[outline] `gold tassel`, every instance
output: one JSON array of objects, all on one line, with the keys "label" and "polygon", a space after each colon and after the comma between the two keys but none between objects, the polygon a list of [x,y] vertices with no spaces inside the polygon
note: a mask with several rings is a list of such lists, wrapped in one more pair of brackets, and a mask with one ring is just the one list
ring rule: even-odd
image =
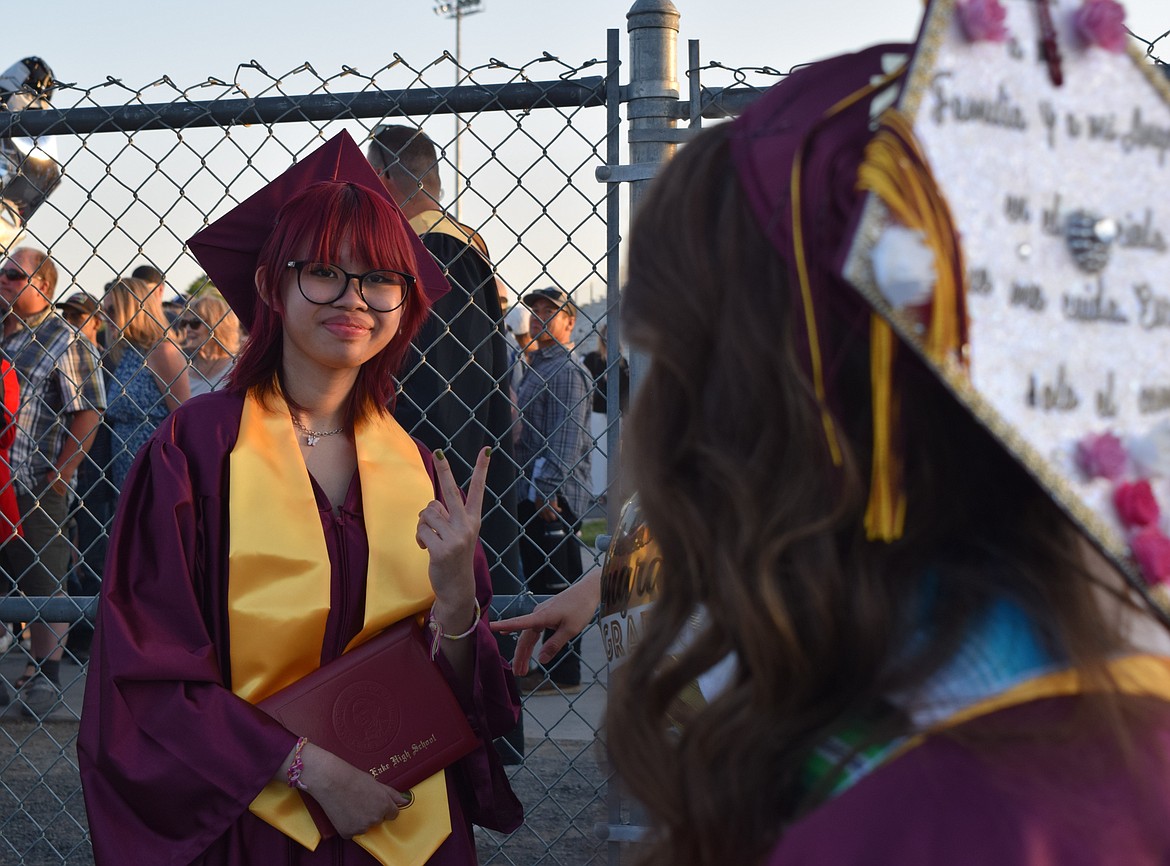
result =
[{"label": "gold tassel", "polygon": [[874,439],[870,494],[865,517],[865,525],[868,540],[896,541],[903,533],[906,504],[904,491],[901,487],[901,471],[900,458],[890,441],[893,434],[893,420],[898,414],[897,397],[892,388],[892,368],[896,347],[896,338],[888,324],[878,314],[872,314],[870,327],[871,383]]},{"label": "gold tassel", "polygon": [[[882,114],[881,128],[867,147],[858,177],[858,188],[878,195],[898,222],[921,233],[934,254],[936,282],[932,296],[925,345],[927,356],[940,365],[949,357],[963,363],[966,338],[966,277],[961,248],[950,211],[914,138],[912,127],[906,117],[893,108]],[[875,313],[871,321],[871,388],[874,431],[870,496],[864,521],[869,540],[894,541],[903,535],[906,506],[901,456],[895,453],[899,413],[899,398],[892,380],[896,345],[891,328]]]},{"label": "gold tassel", "polygon": [[894,72],[875,80],[840,100],[829,109],[808,134],[798,150],[793,162],[790,180],[793,243],[797,275],[801,294],[814,390],[819,407],[827,445],[834,465],[840,467],[844,461],[833,419],[828,407],[814,302],[806,257],[802,215],[802,167],[809,141],[817,127],[877,91],[884,88],[905,73],[904,66]]}]

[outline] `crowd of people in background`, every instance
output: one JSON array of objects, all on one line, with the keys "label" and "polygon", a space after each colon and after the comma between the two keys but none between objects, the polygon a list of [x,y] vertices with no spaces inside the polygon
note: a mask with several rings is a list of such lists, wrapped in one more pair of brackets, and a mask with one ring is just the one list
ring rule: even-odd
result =
[{"label": "crowd of people in background", "polygon": [[[14,589],[31,596],[98,595],[118,494],[140,449],[169,414],[189,399],[225,388],[248,336],[230,305],[209,281],[187,297],[174,291],[158,267],[142,263],[97,291],[77,289],[58,295],[58,268],[48,253],[28,246],[11,250],[0,271],[4,327],[0,372],[6,421],[0,433],[0,530],[5,536],[0,555]],[[512,300],[479,233],[447,216],[441,206],[437,148],[417,127],[386,125],[376,130],[366,155],[455,290],[438,302],[412,347],[399,377],[398,421],[427,447],[445,449],[459,485],[465,486],[482,447],[495,448],[485,493],[483,532],[495,593],[553,592],[577,580],[582,571],[581,520],[605,497],[590,476],[590,454],[604,435],[604,425],[591,431],[590,414],[606,402],[605,325],[598,336],[601,354],[579,355],[572,337],[577,314],[567,292],[553,285]],[[11,686],[22,713],[39,718],[62,709],[60,662],[86,663],[93,626],[83,618],[74,623],[7,623],[0,631],[0,652],[24,636],[28,664]],[[528,692],[577,689],[580,677],[576,648],[523,685]],[[505,760],[518,761],[524,749],[522,724],[501,745]],[[622,402],[628,390],[628,372],[619,358]],[[501,649],[508,654],[515,639],[501,635]],[[0,704],[13,703],[6,689]]]}]

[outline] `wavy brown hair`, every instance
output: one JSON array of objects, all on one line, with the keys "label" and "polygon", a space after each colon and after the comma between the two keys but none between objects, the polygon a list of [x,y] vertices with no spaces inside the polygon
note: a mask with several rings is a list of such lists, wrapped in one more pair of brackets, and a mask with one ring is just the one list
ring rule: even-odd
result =
[{"label": "wavy brown hair", "polygon": [[[701,133],[666,167],[643,203],[632,230],[623,313],[627,337],[651,359],[631,413],[627,458],[647,523],[662,552],[662,590],[642,640],[613,678],[607,736],[615,765],[651,817],[652,837],[644,852],[647,865],[757,863],[789,822],[816,803],[801,786],[801,769],[824,738],[860,719],[872,718],[887,696],[912,692],[956,650],[967,625],[995,599],[1010,599],[1032,619],[1052,654],[1103,676],[1103,660],[1122,644],[1117,624],[1103,614],[1078,549],[1078,533],[1038,486],[906,350],[898,367],[908,510],[904,538],[893,544],[867,542],[863,521],[869,476],[871,429],[866,309],[854,291],[840,283],[818,326],[841,351],[825,362],[844,465],[833,466],[803,355],[802,317],[787,265],[766,241],[749,209],[729,157],[728,126]],[[731,652],[739,671],[725,690],[680,730],[672,729],[667,713],[682,690]],[[873,730],[877,740],[903,733],[909,723],[895,712]],[[931,587],[929,627],[911,647],[909,637],[922,626],[924,585]],[[701,607],[707,623],[680,652],[680,639]]]}]

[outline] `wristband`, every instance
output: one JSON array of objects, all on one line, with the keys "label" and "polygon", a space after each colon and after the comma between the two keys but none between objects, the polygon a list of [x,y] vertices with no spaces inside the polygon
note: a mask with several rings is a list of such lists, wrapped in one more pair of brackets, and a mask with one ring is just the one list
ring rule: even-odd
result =
[{"label": "wristband", "polygon": [[473,621],[466,631],[457,635],[446,634],[441,624],[434,616],[434,604],[429,617],[428,627],[432,635],[430,654],[432,661],[437,657],[442,639],[457,640],[466,638],[474,632],[481,618],[481,608],[477,598],[475,600]]},{"label": "wristband", "polygon": [[304,768],[302,753],[304,748],[309,742],[308,738],[302,736],[297,741],[293,755],[293,759],[286,773],[288,787],[307,791],[307,787],[300,778]]}]

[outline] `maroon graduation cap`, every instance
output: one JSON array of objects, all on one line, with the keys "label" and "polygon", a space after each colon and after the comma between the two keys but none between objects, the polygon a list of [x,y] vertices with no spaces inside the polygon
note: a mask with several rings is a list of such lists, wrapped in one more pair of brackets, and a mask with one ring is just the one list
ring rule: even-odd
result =
[{"label": "maroon graduation cap", "polygon": [[907,61],[899,46],[883,46],[811,65],[791,75],[734,122],[730,148],[740,180],[765,235],[789,265],[804,328],[802,352],[821,403],[830,450],[835,445],[833,372],[845,340],[869,340],[874,454],[866,528],[871,540],[900,538],[905,511],[898,432],[899,360],[915,354],[1123,572],[1138,592],[1170,613],[1170,293],[1165,257],[1170,250],[1170,211],[1161,195],[1170,166],[1170,85],[1125,33],[1122,8],[1111,0],[1051,0],[1049,21],[1027,0],[928,0],[922,29]]},{"label": "maroon graduation cap", "polygon": [[256,301],[255,274],[259,252],[275,227],[276,217],[285,203],[314,183],[332,181],[360,185],[390,201],[415,252],[420,287],[432,302],[449,291],[449,285],[432,256],[426,249],[348,132],[342,131],[306,158],[295,164],[251,196],[189,239],[187,246],[247,328],[253,324]]}]

